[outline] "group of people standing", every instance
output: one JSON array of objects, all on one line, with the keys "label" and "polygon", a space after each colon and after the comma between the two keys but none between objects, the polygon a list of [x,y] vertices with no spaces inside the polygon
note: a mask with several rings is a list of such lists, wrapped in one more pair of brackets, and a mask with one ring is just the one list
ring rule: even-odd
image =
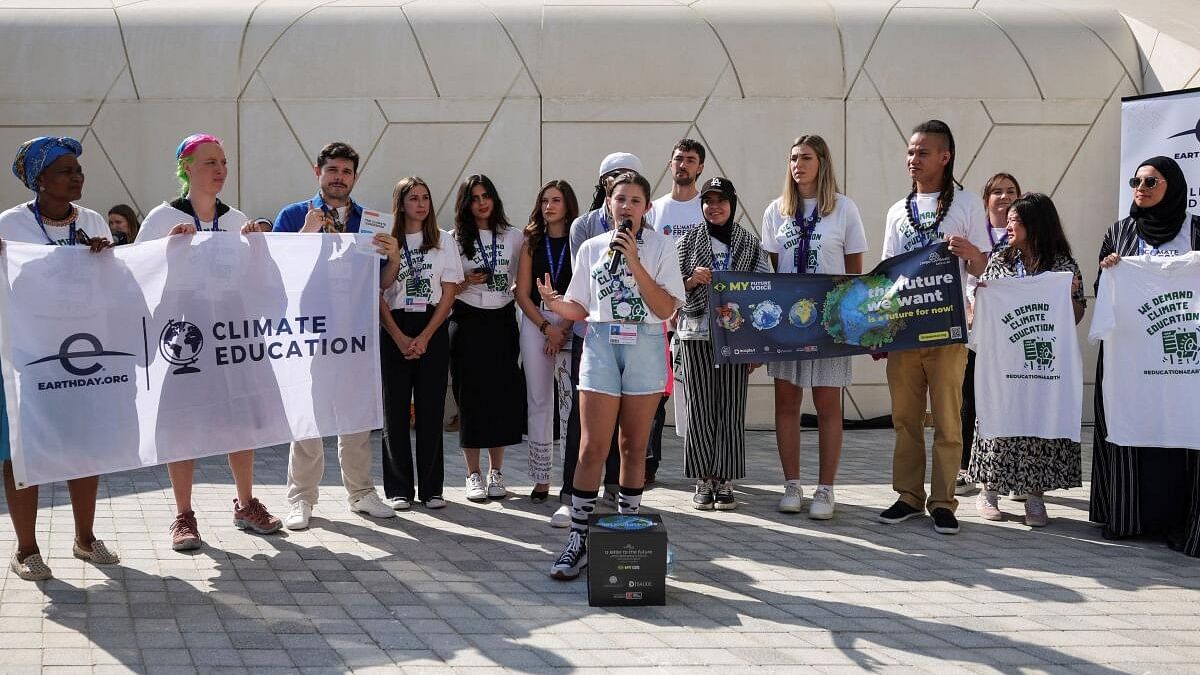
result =
[{"label": "group of people standing", "polygon": [[[674,394],[678,435],[683,436],[685,477],[696,480],[692,505],[701,510],[736,509],[735,482],[745,476],[745,417],[749,376],[758,364],[715,366],[707,307],[714,271],[861,274],[869,243],[858,207],[839,188],[830,148],[820,136],[803,134],[788,146],[782,192],[764,211],[760,238],[737,222],[739,194],[728,177],[700,181],[707,154],[702,144],[689,138],[674,144],[667,165],[672,191],[654,200],[639,157],[619,151],[602,160],[590,208],[583,213],[569,183],[551,179],[539,189],[523,227],[512,225],[494,183],[484,174],[469,175],[457,189],[451,229],[438,227],[429,184],[415,175],[399,180],[392,194],[393,231],[372,237],[382,261],[378,303],[385,425],[382,446],[384,497],[375,491],[369,431],[337,438],[340,469],[350,510],[385,519],[420,503],[433,510],[446,506],[442,426],[448,384],[458,407],[467,500],[482,501],[508,496],[503,467],[505,448],[527,442],[532,503],[549,500],[556,453],[562,458],[561,491],[551,525],[569,528],[566,545],[549,570],[553,578],[574,579],[587,564],[587,527],[601,496],[624,515],[638,513],[645,485],[656,480],[666,402]],[[877,518],[894,524],[928,512],[938,533],[957,533],[956,493],[981,483],[976,506],[983,519],[998,520],[1000,494],[1025,494],[1026,525],[1047,525],[1044,491],[1081,486],[1080,444],[1069,439],[981,438],[974,432],[973,357],[962,343],[885,354],[896,436],[892,480],[899,499]],[[364,208],[350,196],[359,173],[359,155],[345,143],[329,143],[315,158],[316,194],[284,207],[272,222],[252,219],[218,199],[228,171],[220,138],[198,133],[181,141],[174,156],[182,193],[152,209],[140,223],[132,209],[115,207],[106,218],[75,203],[83,196],[82,145],[71,138],[38,137],[20,146],[12,171],[37,197],[0,214],[0,239],[105,250],[117,236],[138,242],[205,231],[357,233]],[[1052,200],[1041,193],[1021,193],[1015,176],[997,173],[984,186],[982,200],[956,183],[954,135],[945,123],[932,119],[914,128],[905,155],[912,190],[886,213],[883,259],[945,240],[961,264],[967,305],[993,279],[1069,270],[1077,322],[1085,307],[1081,276]],[[1196,452],[1116,447],[1105,442],[1098,372],[1092,515],[1112,538],[1162,531],[1190,555],[1200,555],[1200,515],[1149,489],[1164,471],[1200,490]],[[849,357],[769,363],[767,372],[774,382],[776,436],[784,482],[778,511],[797,514],[804,506],[800,475],[800,406],[809,388],[818,417],[818,472],[807,515],[825,521],[836,513],[834,488],[842,445],[842,397],[853,376]],[[1186,215],[1182,171],[1168,158],[1143,163],[1132,183],[1135,207],[1105,235],[1102,268],[1141,252],[1162,255],[1200,249],[1200,219]],[[237,492],[232,512],[236,526],[261,533],[308,528],[324,468],[323,439],[307,439],[290,444],[286,517],[276,518],[253,494],[253,449],[228,455]],[[18,542],[10,566],[23,579],[45,579],[52,575],[35,542],[37,487],[16,490],[10,462],[4,461],[5,488]],[[92,532],[98,477],[68,481],[76,525],[74,554],[99,565],[119,560]],[[194,460],[169,464],[177,514],[171,525],[172,547],[184,551],[203,545],[191,501]],[[926,492],[924,428],[928,399],[934,425],[932,476]],[[2,415],[0,452],[7,461],[7,417]]]}]

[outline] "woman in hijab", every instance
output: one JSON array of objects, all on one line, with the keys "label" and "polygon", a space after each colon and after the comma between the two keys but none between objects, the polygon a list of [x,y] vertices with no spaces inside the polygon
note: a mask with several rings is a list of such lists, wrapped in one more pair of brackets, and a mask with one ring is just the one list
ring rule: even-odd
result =
[{"label": "woman in hijab", "polygon": [[[111,233],[103,216],[73,203],[81,198],[84,178],[78,159],[82,152],[81,144],[73,138],[39,137],[21,144],[11,170],[36,196],[34,200],[11,208],[0,214],[0,248],[3,240],[58,246],[89,246],[94,253],[110,246]],[[0,462],[3,466],[6,499],[18,543],[9,567],[20,578],[33,581],[50,579],[53,573],[42,557],[36,539],[36,524],[39,494],[37,485],[17,490],[9,456],[8,423],[2,387],[0,384]],[[91,476],[67,481],[75,525],[74,556],[97,564],[116,564],[120,558],[95,537],[93,529],[99,477]]]},{"label": "woman in hijab", "polygon": [[[1200,511],[1190,505],[1194,500],[1187,498],[1200,488],[1200,452],[1179,449],[1118,446],[1105,440],[1108,435],[1102,392],[1103,372],[1102,344],[1095,382],[1095,419],[1090,512],[1090,520],[1104,524],[1103,536],[1112,539],[1144,535],[1164,535],[1171,547],[1193,557],[1200,557]],[[1183,172],[1175,161],[1162,155],[1143,161],[1129,181],[1133,200],[1128,217],[1115,222],[1105,235],[1100,251],[1100,272],[1117,264],[1123,255],[1175,256],[1200,249],[1200,217],[1187,214],[1187,185]]]},{"label": "woman in hijab", "polygon": [[733,510],[736,506],[732,482],[745,476],[745,416],[749,374],[756,366],[737,364],[716,368],[710,336],[710,318],[707,311],[709,289],[714,271],[771,272],[770,261],[756,237],[735,222],[737,195],[733,184],[727,178],[717,177],[706,182],[701,189],[702,210],[707,229],[695,228],[677,242],[677,253],[687,295],[685,304],[680,311],[677,333],[682,354],[683,381],[687,391],[688,408],[687,433],[684,439],[686,477],[698,480],[692,506],[700,510]]}]

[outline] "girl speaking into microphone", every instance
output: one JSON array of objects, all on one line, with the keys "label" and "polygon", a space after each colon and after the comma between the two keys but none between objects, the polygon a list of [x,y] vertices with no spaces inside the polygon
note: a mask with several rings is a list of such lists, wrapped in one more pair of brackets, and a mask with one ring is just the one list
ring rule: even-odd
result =
[{"label": "girl speaking into microphone", "polygon": [[672,240],[645,227],[644,216],[650,204],[651,186],[642,175],[629,171],[616,175],[607,186],[607,200],[615,221],[621,225],[613,235],[602,234],[585,241],[576,254],[572,279],[565,295],[557,293],[548,274],[538,281],[538,291],[551,311],[566,319],[587,322],[579,381],[582,434],[580,452],[573,482],[572,519],[566,547],[552,566],[549,574],[556,579],[575,579],[586,565],[588,519],[595,509],[602,470],[615,426],[619,426],[620,480],[618,507],[621,514],[634,514],[639,510],[644,481],[645,453],[651,422],[667,382],[665,323],[686,296]]}]

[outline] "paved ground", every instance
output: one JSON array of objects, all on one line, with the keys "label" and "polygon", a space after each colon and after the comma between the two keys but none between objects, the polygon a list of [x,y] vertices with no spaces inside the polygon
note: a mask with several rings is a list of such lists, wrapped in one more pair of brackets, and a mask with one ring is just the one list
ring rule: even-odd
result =
[{"label": "paved ground", "polygon": [[[207,547],[191,555],[171,552],[166,529],[173,512],[166,472],[157,468],[108,477],[102,481],[97,531],[123,554],[123,565],[106,569],[86,565],[70,557],[72,523],[64,485],[43,490],[40,540],[58,580],[36,585],[0,571],[0,671],[93,672],[365,672],[483,672],[491,668],[528,672],[631,668],[694,672],[729,667],[745,671],[1200,672],[1200,564],[1152,541],[1106,542],[1086,519],[1086,487],[1050,498],[1051,527],[1033,532],[1020,522],[1021,505],[1002,501],[1011,518],[1001,523],[982,522],[969,498],[961,507],[962,534],[949,537],[934,533],[927,518],[892,526],[873,522],[873,514],[890,503],[890,431],[847,432],[837,519],[824,523],[774,512],[780,489],[771,433],[751,432],[750,476],[738,489],[738,511],[701,513],[690,509],[690,485],[680,477],[680,445],[671,438],[659,486],[648,493],[645,505],[665,516],[677,558],[666,607],[614,611],[588,607],[584,582],[555,582],[545,573],[564,536],[546,525],[554,504],[530,505],[519,452],[513,452],[507,474],[518,496],[479,507],[463,499],[461,456],[447,456],[450,506],[439,513],[418,508],[398,518],[378,522],[347,512],[331,447],[324,491],[311,530],[265,537],[242,534],[231,525],[232,484],[223,460],[204,460],[198,469],[197,508]],[[274,448],[258,453],[259,496],[282,516],[286,449]],[[812,491],[815,433],[805,432],[804,479]],[[13,545],[11,522],[0,518],[0,550],[6,558]]]}]

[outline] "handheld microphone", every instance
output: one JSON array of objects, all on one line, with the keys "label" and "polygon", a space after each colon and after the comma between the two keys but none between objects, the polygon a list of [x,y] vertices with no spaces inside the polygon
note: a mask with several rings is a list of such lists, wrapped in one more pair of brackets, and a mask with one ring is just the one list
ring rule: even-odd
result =
[{"label": "handheld microphone", "polygon": [[[615,245],[615,236],[614,241],[610,241],[609,247],[613,252],[608,271],[611,277],[617,273],[623,254]],[[632,230],[633,226],[631,219],[625,219],[618,225],[617,232],[627,232]]]}]

